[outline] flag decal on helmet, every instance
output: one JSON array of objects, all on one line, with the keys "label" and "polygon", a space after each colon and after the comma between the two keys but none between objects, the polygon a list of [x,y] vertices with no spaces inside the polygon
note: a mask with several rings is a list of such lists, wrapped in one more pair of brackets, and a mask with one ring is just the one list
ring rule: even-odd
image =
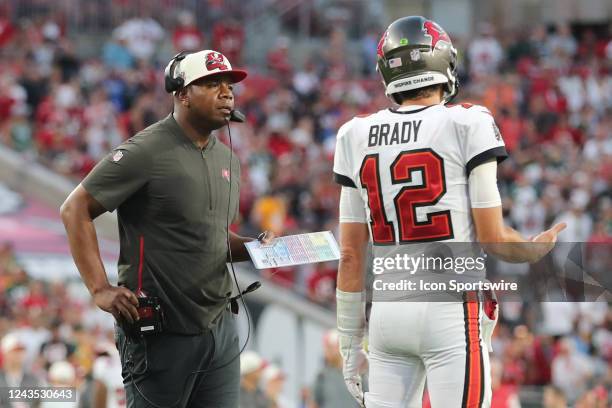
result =
[{"label": "flag decal on helmet", "polygon": [[389,66],[390,68],[394,68],[398,67],[402,65],[402,60],[399,56],[398,58],[393,58],[389,60]]}]

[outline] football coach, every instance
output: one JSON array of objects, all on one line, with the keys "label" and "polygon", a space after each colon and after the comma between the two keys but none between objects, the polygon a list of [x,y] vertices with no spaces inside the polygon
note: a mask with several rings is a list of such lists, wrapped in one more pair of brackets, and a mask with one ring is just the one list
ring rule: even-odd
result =
[{"label": "football coach", "polygon": [[[168,63],[165,72],[165,87],[173,96],[173,112],[163,119],[138,133],[110,152],[72,192],[60,208],[74,260],[82,278],[97,306],[113,315],[116,321],[116,343],[120,353],[128,407],[237,407],[239,391],[239,345],[234,319],[229,307],[233,284],[225,262],[249,260],[244,243],[254,239],[235,235],[227,228],[238,212],[240,171],[238,159],[231,157],[231,150],[211,133],[235,120],[233,85],[246,77],[248,73],[233,68],[225,56],[217,51],[205,50],[189,54],[180,53]],[[120,243],[118,287],[109,283],[100,255],[93,220],[101,214],[117,209]]]}]

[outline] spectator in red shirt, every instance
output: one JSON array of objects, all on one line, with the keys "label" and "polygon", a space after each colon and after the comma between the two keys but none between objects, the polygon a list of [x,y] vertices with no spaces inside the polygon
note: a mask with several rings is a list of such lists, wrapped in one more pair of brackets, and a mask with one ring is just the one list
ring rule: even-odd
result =
[{"label": "spectator in red shirt", "polygon": [[273,268],[269,268],[263,271],[262,274],[265,278],[277,284],[286,288],[290,288],[294,287],[296,280],[296,267],[285,267]]},{"label": "spectator in red shirt", "polygon": [[508,345],[505,350],[502,361],[503,365],[503,378],[502,380],[504,384],[519,385],[524,382],[526,373],[526,367],[521,355],[519,344],[513,339]]},{"label": "spectator in red shirt", "polygon": [[46,308],[49,302],[45,292],[43,282],[35,280],[30,283],[29,288],[29,292],[27,296],[23,299],[21,303],[23,307],[27,309],[36,308],[43,310]]},{"label": "spectator in red shirt", "polygon": [[540,95],[534,95],[532,99],[529,102],[529,108],[530,114],[534,121],[535,127],[540,135],[546,136],[556,124],[559,116],[557,115],[546,108],[544,96]]},{"label": "spectator in red shirt", "polygon": [[314,270],[307,279],[308,297],[313,301],[324,304],[330,304],[334,302],[337,274],[337,269],[328,263],[317,263]]},{"label": "spectator in red shirt", "polygon": [[15,30],[9,19],[3,14],[5,13],[0,13],[0,48],[2,48],[8,44],[12,40]]},{"label": "spectator in red shirt", "polygon": [[520,408],[521,406],[517,392],[517,385],[505,384],[501,382],[503,369],[502,364],[497,358],[490,358],[491,369],[492,395],[491,408]]},{"label": "spectator in red shirt", "polygon": [[275,47],[267,55],[267,66],[273,75],[282,78],[286,78],[293,73],[293,67],[289,59],[288,51],[289,49],[289,39],[286,37],[279,37],[276,42]]},{"label": "spectator in red shirt", "polygon": [[[567,100],[559,86],[558,83],[553,83],[544,91],[543,95],[548,109],[558,114],[563,114],[568,111],[568,104]],[[557,74],[554,72],[549,73],[545,73],[549,76],[553,76]]]},{"label": "spectator in red shirt", "polygon": [[518,108],[517,106],[512,106],[507,110],[503,110],[501,120],[499,120],[499,127],[505,143],[507,150],[511,152],[516,148],[520,140],[524,127],[523,120],[519,117]]},{"label": "spectator in red shirt", "polygon": [[268,140],[268,149],[277,159],[284,155],[292,152],[293,146],[290,141],[284,133],[276,131],[272,131]]},{"label": "spectator in red shirt", "polygon": [[582,133],[579,129],[572,127],[569,123],[567,115],[564,114],[559,116],[557,123],[553,126],[548,135],[547,139],[556,142],[566,140],[570,140],[576,145],[582,145],[584,138]]},{"label": "spectator in red shirt", "polygon": [[[612,244],[612,235],[610,230],[609,232],[609,225],[605,222],[607,221],[603,220],[596,223],[594,227],[592,235],[589,237],[588,244]],[[609,259],[611,254],[608,250],[607,254]],[[612,223],[612,220],[607,220],[608,223]],[[598,246],[603,249],[605,245]],[[596,248],[596,245],[592,246]],[[600,255],[603,255],[603,251]]]},{"label": "spectator in red shirt", "polygon": [[544,385],[549,383],[551,379],[551,365],[554,352],[554,348],[553,339],[548,336],[539,336],[534,338],[525,351],[525,363],[528,368],[525,384],[538,385]]},{"label": "spectator in red shirt", "polygon": [[176,52],[185,51],[194,51],[202,49],[204,39],[201,32],[196,25],[195,16],[190,11],[181,11],[178,16],[178,24],[173,33],[172,38],[174,48]]},{"label": "spectator in red shirt", "polygon": [[232,61],[232,65],[240,66],[241,62],[241,54],[244,44],[244,31],[242,25],[237,20],[230,18],[221,21],[215,24],[212,31],[212,49],[221,51],[226,56],[228,60]]}]

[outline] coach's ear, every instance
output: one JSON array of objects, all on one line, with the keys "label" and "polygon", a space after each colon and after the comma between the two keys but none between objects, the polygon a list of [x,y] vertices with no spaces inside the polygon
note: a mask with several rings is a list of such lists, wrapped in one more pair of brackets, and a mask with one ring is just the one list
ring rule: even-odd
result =
[{"label": "coach's ear", "polygon": [[177,91],[176,92],[175,97],[181,105],[187,108],[191,107],[190,106],[189,100],[188,89],[187,87],[183,87]]}]

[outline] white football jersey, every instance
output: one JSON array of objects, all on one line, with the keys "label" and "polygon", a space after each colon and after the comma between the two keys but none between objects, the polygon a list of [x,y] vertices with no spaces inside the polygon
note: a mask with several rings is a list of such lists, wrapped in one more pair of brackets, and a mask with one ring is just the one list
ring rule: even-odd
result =
[{"label": "white football jersey", "polygon": [[93,370],[93,379],[101,382],[106,386],[107,392],[106,404],[107,408],[123,408],[127,406],[126,401],[126,395],[123,383],[121,361],[117,352],[113,352],[110,356],[102,356],[97,358],[94,363]]},{"label": "white football jersey", "polygon": [[371,238],[375,246],[393,245],[436,241],[459,242],[475,242],[475,233],[471,216],[471,207],[467,184],[470,171],[480,164],[495,158],[500,162],[507,157],[503,140],[491,114],[485,107],[466,104],[450,106],[440,104],[423,107],[413,106],[382,110],[370,115],[361,115],[344,124],[338,132],[334,162],[334,178],[340,185],[358,188],[365,205],[370,228]]}]

